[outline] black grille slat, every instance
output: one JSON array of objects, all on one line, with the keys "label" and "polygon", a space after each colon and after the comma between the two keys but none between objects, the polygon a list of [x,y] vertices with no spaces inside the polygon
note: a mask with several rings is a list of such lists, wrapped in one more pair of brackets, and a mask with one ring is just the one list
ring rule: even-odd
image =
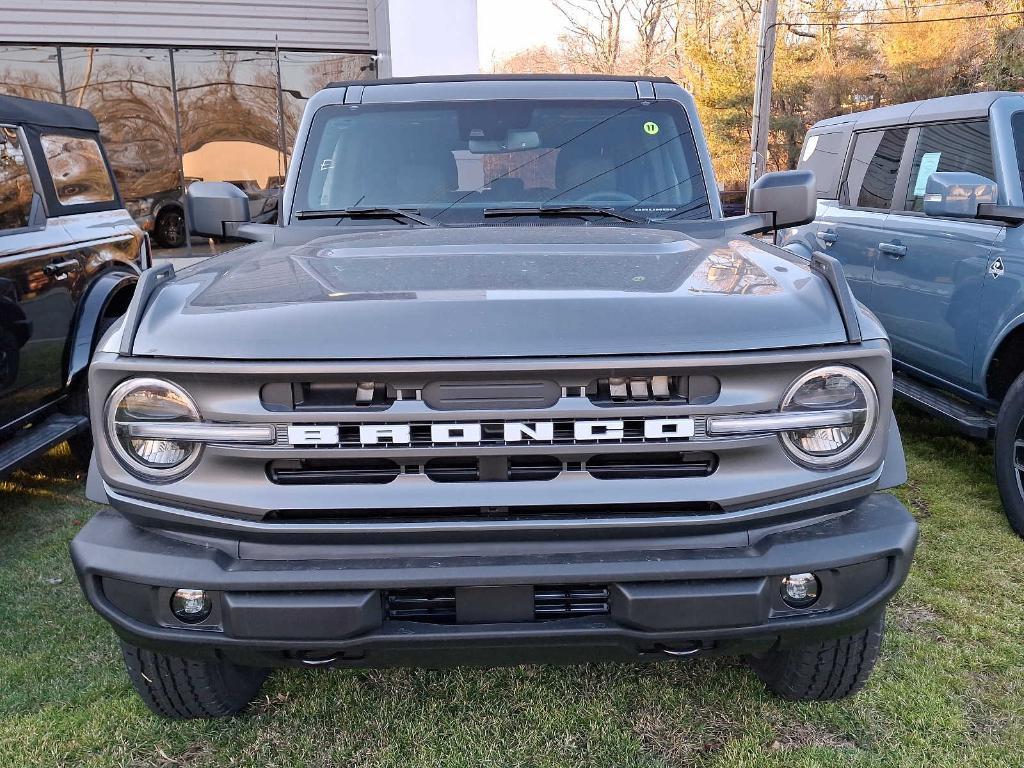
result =
[{"label": "black grille slat", "polygon": [[716,467],[717,459],[713,454],[701,452],[668,452],[662,453],[610,454],[596,456],[584,463],[587,470],[595,479],[663,479],[697,477],[706,477],[713,473]]},{"label": "black grille slat", "polygon": [[306,459],[297,461],[270,462],[267,474],[273,483],[284,485],[379,484],[390,483],[401,475],[402,467],[393,461],[385,459]]},{"label": "black grille slat", "polygon": [[477,458],[453,459],[436,459],[428,461],[424,466],[424,474],[434,482],[451,483],[476,482],[480,480],[480,472],[479,463]]},{"label": "black grille slat", "polygon": [[585,616],[605,615],[609,613],[609,592],[606,586],[577,586],[548,586],[535,588],[534,609],[535,619],[547,619],[570,618]]},{"label": "black grille slat", "polygon": [[563,470],[563,462],[555,457],[543,456],[531,456],[529,457],[513,457],[509,459],[508,472],[508,480],[513,482],[520,481],[543,481],[555,479]]},{"label": "black grille slat", "polygon": [[455,623],[456,618],[455,597],[453,588],[427,591],[409,590],[397,590],[386,594],[385,603],[388,618],[392,620],[447,624]]},{"label": "black grille slat", "polygon": [[[563,470],[563,463],[555,457],[543,456],[511,457],[500,457],[481,459],[475,457],[431,459],[424,466],[424,474],[433,481],[444,483],[459,483],[489,481],[500,482],[544,481],[556,478]],[[486,461],[488,465],[486,471],[483,465]]]}]

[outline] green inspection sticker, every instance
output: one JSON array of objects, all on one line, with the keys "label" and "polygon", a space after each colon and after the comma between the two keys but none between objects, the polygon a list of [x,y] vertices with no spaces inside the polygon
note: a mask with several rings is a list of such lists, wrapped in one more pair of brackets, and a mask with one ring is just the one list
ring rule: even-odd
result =
[{"label": "green inspection sticker", "polygon": [[655,135],[659,132],[660,128],[657,122],[649,121],[645,122],[643,127],[645,132],[649,135]]}]

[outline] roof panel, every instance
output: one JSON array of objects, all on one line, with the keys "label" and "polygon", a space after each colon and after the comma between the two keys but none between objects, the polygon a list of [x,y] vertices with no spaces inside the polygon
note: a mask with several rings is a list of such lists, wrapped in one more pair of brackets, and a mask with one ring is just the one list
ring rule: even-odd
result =
[{"label": "roof panel", "polygon": [[51,103],[10,96],[0,95],[0,123],[25,123],[50,127],[62,127],[93,131],[99,131],[96,119],[88,110]]}]

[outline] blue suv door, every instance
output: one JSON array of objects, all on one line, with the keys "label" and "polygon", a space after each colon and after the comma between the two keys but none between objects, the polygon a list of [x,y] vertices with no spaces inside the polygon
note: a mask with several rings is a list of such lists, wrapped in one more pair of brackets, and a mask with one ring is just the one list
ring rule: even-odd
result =
[{"label": "blue suv door", "polygon": [[954,383],[968,386],[972,380],[973,357],[983,283],[1003,228],[997,223],[972,220],[934,219],[923,214],[923,198],[927,178],[934,172],[967,171],[994,178],[988,120],[975,120],[926,125],[914,129],[910,135],[897,190],[898,199],[877,242],[871,305],[890,335],[895,360]]},{"label": "blue suv door", "polygon": [[878,243],[885,239],[885,229],[896,186],[899,167],[909,129],[898,127],[879,130],[864,131],[854,135],[849,166],[841,185],[839,202],[832,202],[820,213],[817,231],[814,236],[816,247],[841,260],[848,280],[857,298],[869,307],[873,307],[873,275],[878,254]]}]

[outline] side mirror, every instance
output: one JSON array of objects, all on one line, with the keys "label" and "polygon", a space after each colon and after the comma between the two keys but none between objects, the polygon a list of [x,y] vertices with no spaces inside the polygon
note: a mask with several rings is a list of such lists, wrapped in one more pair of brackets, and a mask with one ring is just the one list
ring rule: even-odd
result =
[{"label": "side mirror", "polygon": [[817,206],[815,177],[813,172],[808,170],[787,171],[767,173],[760,177],[751,187],[749,193],[749,209],[751,213],[771,215],[771,228],[777,229],[809,223],[815,219]]},{"label": "side mirror", "polygon": [[982,175],[966,172],[938,172],[930,175],[927,179],[924,198],[924,213],[929,216],[951,218],[964,218],[1000,221],[1017,227],[1024,222],[1024,206],[999,206],[998,201],[998,184]]},{"label": "side mirror", "polygon": [[200,235],[218,237],[234,237],[239,226],[250,222],[249,200],[246,194],[235,186],[226,182],[214,182],[198,181],[188,186],[187,197],[193,233]]},{"label": "side mirror", "polygon": [[929,216],[953,218],[977,218],[979,204],[996,204],[998,199],[998,185],[993,181],[978,174],[966,172],[936,172],[927,177],[923,205],[925,214]]}]

